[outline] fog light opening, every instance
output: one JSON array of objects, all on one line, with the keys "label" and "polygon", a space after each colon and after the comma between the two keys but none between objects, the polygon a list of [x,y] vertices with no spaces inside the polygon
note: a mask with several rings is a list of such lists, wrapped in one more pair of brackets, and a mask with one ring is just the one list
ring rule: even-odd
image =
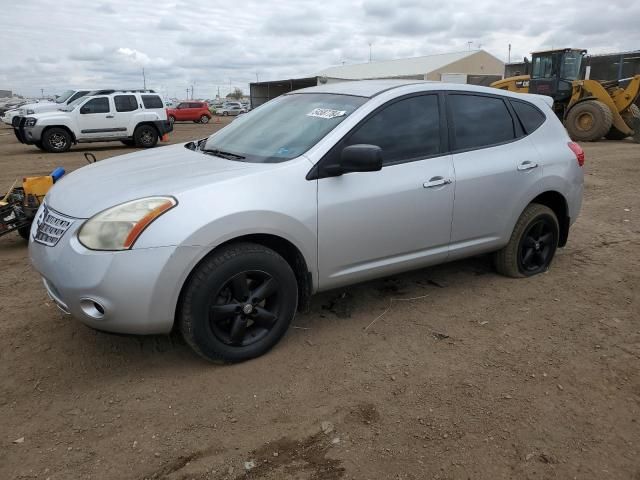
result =
[{"label": "fog light opening", "polygon": [[88,316],[94,319],[98,320],[103,318],[105,314],[105,309],[103,305],[97,301],[89,298],[85,298],[80,301],[80,305],[83,312]]}]

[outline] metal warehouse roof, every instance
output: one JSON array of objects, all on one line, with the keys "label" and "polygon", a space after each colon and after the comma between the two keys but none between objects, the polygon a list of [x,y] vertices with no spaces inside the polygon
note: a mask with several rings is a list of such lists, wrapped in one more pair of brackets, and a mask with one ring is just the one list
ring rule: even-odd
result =
[{"label": "metal warehouse roof", "polygon": [[379,78],[393,76],[398,77],[412,75],[423,75],[444,67],[450,64],[471,56],[483,50],[471,50],[469,51],[432,55],[393,60],[359,64],[345,65],[330,67],[316,74],[319,76],[323,76],[331,78],[348,79]]}]

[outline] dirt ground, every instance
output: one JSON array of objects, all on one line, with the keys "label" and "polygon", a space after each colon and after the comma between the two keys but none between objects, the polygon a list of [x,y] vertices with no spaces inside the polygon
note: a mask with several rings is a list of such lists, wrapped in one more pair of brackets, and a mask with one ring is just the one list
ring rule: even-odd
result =
[{"label": "dirt ground", "polygon": [[[14,233],[0,239],[0,478],[5,479],[390,479],[640,479],[640,145],[624,141],[584,145],[587,154],[585,204],[565,249],[560,250],[549,273],[520,281],[495,275],[486,256],[458,262],[315,296],[310,313],[299,315],[284,340],[267,356],[235,366],[212,366],[195,356],[179,337],[130,337],[98,333],[61,314],[46,296],[37,274],[29,266],[26,244]],[[83,151],[94,152],[99,160],[132,150],[118,144],[78,146],[67,154],[51,155],[17,143],[9,129],[0,129],[0,187],[5,188],[18,176],[46,173],[61,164],[69,171],[84,165]],[[202,138],[220,125],[178,124],[171,141]]]}]

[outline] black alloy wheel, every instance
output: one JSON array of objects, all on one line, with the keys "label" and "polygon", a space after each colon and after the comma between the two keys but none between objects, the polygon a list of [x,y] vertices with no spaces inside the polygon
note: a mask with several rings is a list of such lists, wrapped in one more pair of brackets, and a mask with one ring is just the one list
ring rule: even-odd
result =
[{"label": "black alloy wheel", "polygon": [[527,275],[532,275],[546,270],[555,252],[557,242],[555,225],[547,217],[541,217],[529,226],[521,240],[518,260],[520,269]]},{"label": "black alloy wheel", "polygon": [[276,279],[264,271],[245,271],[237,274],[227,280],[219,291],[213,296],[210,308],[210,325],[212,333],[224,344],[238,346],[248,346],[265,338],[274,326],[279,312],[282,308],[282,296],[278,295],[279,285]]}]

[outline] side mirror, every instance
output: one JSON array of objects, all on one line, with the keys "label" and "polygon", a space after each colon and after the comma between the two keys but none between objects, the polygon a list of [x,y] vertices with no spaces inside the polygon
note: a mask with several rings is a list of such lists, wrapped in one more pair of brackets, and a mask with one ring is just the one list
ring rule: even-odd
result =
[{"label": "side mirror", "polygon": [[368,172],[381,170],[383,157],[382,150],[379,146],[367,144],[357,144],[345,147],[340,154],[339,164],[329,165],[325,166],[325,172],[331,176],[336,176],[351,172]]}]

